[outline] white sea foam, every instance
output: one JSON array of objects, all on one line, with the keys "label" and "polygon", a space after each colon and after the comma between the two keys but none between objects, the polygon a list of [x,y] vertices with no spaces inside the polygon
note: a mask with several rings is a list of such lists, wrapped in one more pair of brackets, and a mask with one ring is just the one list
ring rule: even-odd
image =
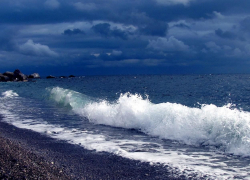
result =
[{"label": "white sea foam", "polygon": [[9,90],[2,93],[3,98],[4,97],[15,97],[20,96],[16,93],[12,91],[14,90]]},{"label": "white sea foam", "polygon": [[201,108],[192,108],[179,104],[165,102],[167,103],[154,104],[149,101],[149,99],[144,99],[138,94],[133,95],[129,93],[121,94],[120,98],[115,102],[109,102],[105,100],[101,101],[92,101],[86,96],[77,92],[57,87],[51,89],[51,97],[57,101],[66,105],[70,105],[74,111],[80,115],[88,118],[90,122],[97,124],[102,124],[117,127],[137,129],[151,136],[156,136],[160,138],[175,140],[191,145],[196,145],[215,146],[228,153],[232,153],[236,155],[250,156],[250,113],[238,110],[239,109],[231,109],[229,105],[218,107],[214,105],[202,105]]}]

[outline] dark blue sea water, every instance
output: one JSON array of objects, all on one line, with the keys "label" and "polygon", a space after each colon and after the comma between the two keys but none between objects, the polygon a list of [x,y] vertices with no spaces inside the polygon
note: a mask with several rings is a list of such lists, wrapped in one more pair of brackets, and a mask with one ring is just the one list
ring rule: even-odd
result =
[{"label": "dark blue sea water", "polygon": [[250,179],[250,75],[179,75],[173,76],[163,75],[143,76],[98,76],[58,79],[39,79],[34,82],[9,82],[0,84],[0,114],[4,115],[3,121],[18,127],[32,130],[48,136],[74,144],[78,144],[84,148],[92,150],[108,152],[131,159],[135,159],[140,161],[167,165],[175,170],[176,175],[183,175],[187,177],[194,173],[201,176],[206,175],[214,179]]}]

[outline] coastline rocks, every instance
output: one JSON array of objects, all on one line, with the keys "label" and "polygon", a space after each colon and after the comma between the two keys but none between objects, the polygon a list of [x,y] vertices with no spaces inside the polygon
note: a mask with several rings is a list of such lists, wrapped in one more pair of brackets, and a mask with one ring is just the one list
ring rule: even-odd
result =
[{"label": "coastline rocks", "polygon": [[35,78],[40,78],[40,75],[38,73],[34,73],[30,75],[27,77],[32,79]]},{"label": "coastline rocks", "polygon": [[[13,72],[6,71],[6,72],[2,74],[0,72],[0,82],[16,81],[28,81],[28,76],[24,74],[18,69],[17,69]],[[40,77],[38,73],[34,73],[32,74],[34,78],[40,78]]]},{"label": "coastline rocks", "polygon": [[54,76],[50,75],[46,77],[48,79],[57,78]]},{"label": "coastline rocks", "polygon": [[[23,74],[19,69],[17,69],[13,72],[7,71],[3,73],[0,73],[0,82],[4,82],[15,81],[13,82],[22,81],[30,81],[28,80],[32,81],[32,79],[37,79],[41,78],[39,74],[37,73],[35,73],[28,75]],[[68,76],[59,76],[58,78],[64,79],[69,78],[73,78],[77,76],[71,75],[70,76],[66,77]],[[55,76],[50,75],[45,78],[47,79],[52,79],[57,77]]]}]

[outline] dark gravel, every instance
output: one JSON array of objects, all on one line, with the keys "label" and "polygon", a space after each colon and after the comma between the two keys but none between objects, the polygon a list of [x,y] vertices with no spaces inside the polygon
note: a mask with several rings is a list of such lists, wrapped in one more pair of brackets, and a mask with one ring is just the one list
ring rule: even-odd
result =
[{"label": "dark gravel", "polygon": [[155,165],[153,166],[148,163],[144,163],[137,161],[124,158],[108,153],[98,153],[94,151],[90,151],[85,149],[80,146],[67,143],[63,141],[59,141],[32,131],[18,128],[0,121],[0,179],[79,179],[144,179],[142,180],[151,179],[188,179],[177,175],[172,168]]},{"label": "dark gravel", "polygon": [[58,168],[41,157],[38,156],[32,152],[28,151],[20,146],[20,144],[14,143],[11,140],[0,137],[0,146],[1,144],[0,153],[0,179],[70,179],[70,177],[64,173],[62,168]]}]

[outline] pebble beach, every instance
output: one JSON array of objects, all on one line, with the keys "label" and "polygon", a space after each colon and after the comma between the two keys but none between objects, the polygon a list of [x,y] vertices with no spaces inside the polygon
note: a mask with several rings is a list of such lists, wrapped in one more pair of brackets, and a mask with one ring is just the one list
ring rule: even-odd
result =
[{"label": "pebble beach", "polygon": [[69,144],[65,142],[55,140],[31,131],[17,128],[4,122],[0,122],[0,179],[181,179],[181,177],[173,178],[173,175],[164,168],[159,166],[152,166],[147,163],[143,163],[136,161],[127,159],[108,153],[98,153],[94,151],[86,150],[78,146]]}]

